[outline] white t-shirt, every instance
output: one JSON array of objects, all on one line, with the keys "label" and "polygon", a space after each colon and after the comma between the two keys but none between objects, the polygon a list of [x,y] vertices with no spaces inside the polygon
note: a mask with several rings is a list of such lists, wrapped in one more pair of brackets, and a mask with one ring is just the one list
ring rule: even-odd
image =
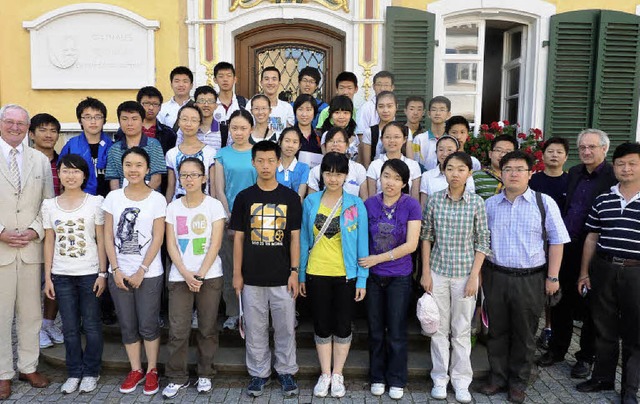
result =
[{"label": "white t-shirt", "polygon": [[[173,225],[174,234],[176,238],[177,246],[181,254],[184,266],[191,272],[197,273],[211,244],[211,234],[214,222],[226,219],[226,214],[220,201],[209,196],[205,196],[204,200],[199,206],[192,208],[184,207],[184,198],[173,201],[167,207],[166,223]],[[218,254],[204,278],[209,279],[223,276],[221,259]],[[173,263],[169,275],[169,282],[181,282],[185,279]]]},{"label": "white t-shirt", "polygon": [[[382,154],[377,160],[372,161],[367,171],[367,177],[376,180],[377,185],[377,189],[376,193],[382,192],[380,178],[383,164],[388,160],[387,154]],[[413,180],[420,178],[421,174],[421,170],[419,164],[415,161],[406,157],[407,156],[401,156],[401,160],[406,163],[410,171],[409,190],[411,190]]]},{"label": "white t-shirt", "polygon": [[209,185],[209,169],[215,164],[216,150],[212,147],[206,144],[202,149],[195,154],[191,155],[184,154],[177,146],[168,151],[165,158],[167,169],[173,170],[175,176],[176,182],[173,199],[174,200],[180,195],[185,195],[186,192],[180,183],[178,169],[180,162],[181,162],[188,157],[196,157],[204,163],[205,169],[205,175],[207,179],[205,193],[210,194]]},{"label": "white t-shirt", "polygon": [[157,115],[157,119],[162,123],[171,128],[174,126],[177,119],[177,115],[181,107],[185,105],[190,99],[189,97],[184,103],[180,104],[175,101],[174,97],[171,97],[170,100],[162,104],[161,109]]},{"label": "white t-shirt", "polygon": [[[144,259],[152,240],[154,219],[164,218],[166,214],[166,201],[163,195],[153,190],[148,197],[140,201],[134,201],[127,198],[124,192],[124,187],[110,192],[105,199],[102,209],[113,216],[113,229],[117,261],[120,270],[126,276],[130,276],[137,272]],[[148,278],[159,276],[164,273],[159,250],[143,277]]]},{"label": "white t-shirt", "polygon": [[71,210],[65,210],[57,204],[58,197],[44,200],[41,207],[42,222],[45,229],[52,229],[56,235],[52,268],[52,274],[61,275],[78,276],[96,274],[99,270],[99,264],[95,225],[104,225],[104,218],[102,209],[103,197],[86,194],[83,202],[78,208]]},{"label": "white t-shirt", "polygon": [[[269,114],[270,126],[276,134],[276,139],[278,139],[282,131],[288,126],[293,126],[295,122],[295,117],[292,105],[279,99],[277,105],[272,106],[270,116]],[[250,99],[247,103],[245,110],[250,111],[251,109],[251,103]]]},{"label": "white t-shirt", "polygon": [[[380,119],[376,109],[376,96],[374,95],[361,106],[358,111],[357,122],[357,126],[362,129],[363,137],[364,139],[364,136],[371,126],[377,125],[379,123]],[[369,140],[368,144],[372,143]]]},{"label": "white t-shirt", "polygon": [[[360,187],[361,184],[366,181],[366,169],[360,164],[349,159],[349,171],[342,189],[348,193],[359,197]],[[319,191],[320,170],[321,166],[315,166],[311,171],[309,177],[308,186],[315,191]]]},{"label": "white t-shirt", "polygon": [[436,144],[436,140],[429,131],[414,135],[412,144],[413,142],[414,159],[423,166],[427,171],[437,167]]},{"label": "white t-shirt", "polygon": [[[358,136],[351,136],[350,139],[350,143],[348,147],[347,148],[347,154],[350,158],[351,160],[355,161],[357,158],[360,141]],[[328,132],[329,131],[326,131],[322,134],[321,139],[321,145],[325,145],[326,141],[326,136]]]},{"label": "white t-shirt", "polygon": [[[421,178],[420,187],[420,192],[430,196],[437,192],[445,189],[449,186],[445,176],[437,166],[436,168],[423,173]],[[467,180],[465,190],[471,193],[475,193],[475,184],[471,175]]]}]

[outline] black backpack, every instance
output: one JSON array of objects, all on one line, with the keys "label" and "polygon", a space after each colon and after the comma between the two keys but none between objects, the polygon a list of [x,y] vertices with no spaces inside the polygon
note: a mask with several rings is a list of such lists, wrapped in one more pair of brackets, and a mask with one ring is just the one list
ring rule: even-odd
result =
[{"label": "black backpack", "polygon": [[[228,139],[229,130],[228,129],[228,124],[229,122],[225,120],[220,122],[221,143],[221,147],[226,147]],[[246,109],[247,100],[244,96],[236,95],[239,107],[243,109]]]}]

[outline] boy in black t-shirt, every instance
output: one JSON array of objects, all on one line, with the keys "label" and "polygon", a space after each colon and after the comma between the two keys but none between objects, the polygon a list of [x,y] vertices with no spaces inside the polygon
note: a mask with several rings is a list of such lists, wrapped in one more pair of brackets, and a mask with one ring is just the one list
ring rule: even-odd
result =
[{"label": "boy in black t-shirt", "polygon": [[253,146],[252,153],[252,162],[258,173],[257,183],[239,193],[235,199],[229,228],[235,230],[233,287],[241,297],[246,337],[246,365],[252,378],[247,390],[248,395],[256,397],[262,395],[264,386],[270,383],[271,363],[271,352],[269,346],[269,313],[272,317],[274,330],[275,369],[285,397],[298,394],[298,388],[293,375],[297,372],[295,330],[295,299],[298,293],[298,269],[300,253],[300,234],[302,209],[299,196],[292,190],[278,183],[275,177],[280,158],[280,147],[273,142],[262,141]]}]

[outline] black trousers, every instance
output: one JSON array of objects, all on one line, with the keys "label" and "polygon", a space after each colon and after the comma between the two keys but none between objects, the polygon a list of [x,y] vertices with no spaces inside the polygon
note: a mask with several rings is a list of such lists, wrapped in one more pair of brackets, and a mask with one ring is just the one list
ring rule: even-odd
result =
[{"label": "black trousers", "polygon": [[560,286],[562,290],[562,297],[556,306],[551,308],[551,327],[553,331],[549,349],[555,357],[564,357],[568,351],[573,333],[573,319],[582,320],[583,324],[580,339],[580,350],[575,354],[576,360],[593,363],[595,356],[595,336],[592,316],[588,306],[589,295],[583,298],[577,289],[577,282],[579,277],[584,238],[574,239],[569,243],[564,245],[563,259],[559,276]]},{"label": "black trousers", "polygon": [[534,362],[534,356],[536,347],[535,340],[540,315],[544,306],[545,296],[545,286],[546,270],[527,276],[514,276],[496,271],[485,264],[482,274],[483,278],[483,287],[487,305],[489,326],[487,346],[491,375],[491,383],[503,387],[507,386],[524,390],[528,383]]},{"label": "black trousers", "polygon": [[622,337],[622,391],[635,397],[640,383],[640,267],[625,267],[607,262],[596,255],[590,264],[590,274],[592,290],[591,304],[596,334],[596,358],[592,378],[600,381],[609,382],[615,382],[615,372],[619,356],[619,337]]}]

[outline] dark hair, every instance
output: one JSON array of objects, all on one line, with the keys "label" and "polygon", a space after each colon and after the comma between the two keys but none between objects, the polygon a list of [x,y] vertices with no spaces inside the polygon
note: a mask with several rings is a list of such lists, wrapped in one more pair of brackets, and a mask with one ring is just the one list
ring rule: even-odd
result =
[{"label": "dark hair", "polygon": [[349,158],[344,154],[339,153],[335,152],[329,152],[325,154],[320,165],[320,171],[319,190],[324,190],[323,172],[333,172],[340,173],[348,175],[349,171]]},{"label": "dark hair", "polygon": [[340,83],[345,81],[352,82],[356,88],[358,87],[358,83],[357,76],[353,73],[348,71],[344,71],[340,73],[339,73],[335,80],[335,84],[337,89]]},{"label": "dark hair", "polygon": [[269,67],[265,67],[261,72],[260,76],[260,80],[262,80],[264,77],[264,73],[269,71],[273,71],[277,73],[279,82],[281,79],[281,72],[274,66],[267,66]]},{"label": "dark hair", "polygon": [[399,129],[403,133],[403,137],[406,138],[408,137],[408,133],[405,130],[405,126],[402,122],[398,121],[392,121],[387,124],[382,130],[381,134],[380,135],[380,139],[382,139],[387,131],[387,128],[391,127],[395,127]]},{"label": "dark hair", "polygon": [[303,135],[299,130],[294,127],[287,127],[281,132],[277,142],[281,147],[285,136],[286,135],[291,132],[295,133],[299,140],[301,147],[305,139]]},{"label": "dark hair", "polygon": [[567,139],[560,137],[551,137],[544,142],[542,148],[542,152],[544,153],[549,145],[554,144],[559,144],[563,146],[567,155],[569,154],[569,142]]},{"label": "dark hair", "polygon": [[237,74],[233,65],[233,64],[223,61],[218,63],[214,66],[214,77],[216,77],[221,70],[231,70],[234,77]]},{"label": "dark hair", "polygon": [[503,134],[495,137],[491,142],[490,147],[490,149],[492,152],[498,142],[505,141],[510,142],[514,146],[514,150],[518,150],[519,146],[517,140],[513,136],[505,134]]},{"label": "dark hair", "polygon": [[170,73],[170,81],[172,82],[175,76],[178,75],[187,75],[190,80],[191,83],[193,83],[193,74],[191,70],[188,67],[184,66],[176,66]]},{"label": "dark hair", "polygon": [[62,165],[66,166],[65,167],[78,169],[82,171],[84,175],[84,179],[80,189],[84,190],[88,180],[89,176],[89,167],[85,159],[81,156],[77,154],[67,154],[59,158],[56,166],[58,173],[60,170]]},{"label": "dark hair", "polygon": [[436,144],[436,149],[440,142],[444,140],[449,140],[453,141],[456,145],[456,149],[459,149],[460,145],[459,146],[459,141],[454,137],[446,134],[437,139]]},{"label": "dark hair", "polygon": [[513,160],[524,160],[527,164],[529,170],[533,170],[534,160],[531,155],[520,150],[515,150],[504,155],[501,159],[499,165],[500,170],[502,170],[504,165]]},{"label": "dark hair", "polygon": [[317,115],[318,111],[318,106],[316,101],[313,96],[312,96],[308,94],[300,94],[295,100],[293,104],[294,116],[297,110],[297,109],[301,107],[305,102],[309,102],[312,106],[314,110],[314,116]]},{"label": "dark hair", "polygon": [[343,95],[339,95],[332,98],[329,105],[329,111],[327,119],[324,122],[321,129],[324,131],[330,130],[333,126],[331,122],[331,116],[334,112],[339,111],[347,111],[351,113],[351,119],[347,127],[347,133],[351,136],[355,134],[356,124],[354,118],[354,108],[352,100],[347,96]]},{"label": "dark hair", "polygon": [[624,157],[630,154],[636,154],[640,155],[640,143],[636,142],[626,142],[617,146],[613,153],[612,162],[616,162],[616,159]]},{"label": "dark hair", "polygon": [[464,125],[467,129],[468,133],[469,132],[471,131],[469,122],[468,121],[465,117],[458,115],[449,118],[445,123],[445,133],[449,133],[450,129],[455,125],[460,125],[458,124]]},{"label": "dark hair", "polygon": [[228,121],[230,126],[231,121],[235,118],[237,117],[241,117],[245,119],[249,122],[251,127],[255,126],[254,125],[254,122],[253,117],[250,112],[243,108],[240,108],[232,113]]},{"label": "dark hair", "polygon": [[258,142],[252,147],[251,152],[252,161],[254,160],[258,152],[265,152],[274,151],[279,160],[281,156],[281,150],[280,146],[276,143],[271,141],[263,140]]},{"label": "dark hair", "polygon": [[147,168],[150,168],[151,164],[150,157],[146,150],[139,146],[135,146],[126,150],[123,154],[121,158],[121,164],[123,164],[126,157],[131,154],[136,154],[142,156],[145,160],[147,164]]},{"label": "dark hair", "polygon": [[125,101],[118,106],[117,111],[117,116],[119,121],[122,112],[135,113],[137,112],[140,115],[141,119],[145,119],[146,112],[143,106],[139,103],[135,101]]},{"label": "dark hair", "polygon": [[299,71],[298,80],[300,80],[303,76],[307,76],[315,80],[317,86],[319,86],[321,81],[321,77],[320,73],[318,69],[313,67],[308,66]]},{"label": "dark hair", "polygon": [[59,133],[61,128],[60,122],[55,117],[50,114],[46,113],[40,113],[33,116],[30,121],[29,132],[35,133],[36,128],[42,125],[53,124],[57,132]]},{"label": "dark hair", "polygon": [[426,102],[424,98],[423,97],[414,95],[411,95],[407,97],[405,101],[405,107],[407,107],[408,106],[410,102],[419,102],[422,104],[423,108],[426,106]]},{"label": "dark hair", "polygon": [[189,103],[187,103],[178,110],[176,121],[178,121],[179,122],[182,112],[187,109],[195,110],[197,113],[199,117],[200,121],[200,123],[202,123],[204,118],[203,115],[202,111],[193,104]]},{"label": "dark hair", "polygon": [[459,160],[468,167],[468,168],[471,172],[473,165],[471,157],[471,156],[464,152],[460,151],[456,151],[445,158],[445,159],[442,166],[443,170],[445,169],[449,161],[454,158]]},{"label": "dark hair", "polygon": [[[178,175],[177,175],[179,182],[180,180],[180,175],[179,177],[180,170],[184,163],[193,163],[197,165],[200,170],[202,174],[206,175],[205,167],[203,161],[196,157],[191,156],[193,157],[188,157],[184,159],[178,164],[177,171]],[[203,193],[205,192],[207,185],[206,181],[205,183],[201,184],[201,189]]]},{"label": "dark hair", "polygon": [[97,99],[91,97],[87,97],[87,98],[83,100],[77,105],[76,110],[76,116],[80,124],[81,122],[81,117],[85,109],[95,109],[100,111],[104,118],[103,123],[107,118],[107,109],[104,103],[103,103]]},{"label": "dark hair", "polygon": [[441,96],[437,96],[435,97],[434,97],[430,100],[428,105],[428,109],[431,109],[432,105],[436,103],[441,103],[446,105],[447,111],[451,111],[451,101],[447,97]]},{"label": "dark hair", "polygon": [[392,86],[395,82],[395,78],[394,76],[391,72],[384,70],[382,70],[374,75],[373,79],[373,83],[375,86],[376,81],[381,78],[387,78],[391,79],[391,82]]},{"label": "dark hair", "polygon": [[377,105],[380,99],[387,97],[391,97],[396,105],[397,107],[398,101],[397,97],[395,93],[391,91],[381,91],[376,97],[375,103],[377,108]]},{"label": "dark hair", "polygon": [[404,185],[401,192],[408,194],[409,192],[410,170],[408,166],[405,162],[400,159],[394,159],[389,159],[383,163],[382,167],[380,171],[380,178],[384,169],[388,167],[400,176],[402,181]]},{"label": "dark hair", "polygon": [[254,101],[258,99],[262,99],[266,100],[269,106],[270,107],[271,107],[271,103],[270,98],[263,94],[257,94],[253,96],[250,101],[251,105],[253,106]]},{"label": "dark hair", "polygon": [[143,97],[155,98],[159,98],[160,103],[162,104],[163,102],[163,98],[162,94],[156,87],[150,86],[146,86],[141,88],[138,92],[136,96],[136,101],[140,103]]},{"label": "dark hair", "polygon": [[334,126],[327,131],[325,138],[325,144],[329,143],[335,136],[335,135],[339,133],[342,134],[348,145],[349,141],[349,136],[350,138],[348,131],[345,129],[340,127]]},{"label": "dark hair", "polygon": [[205,85],[197,87],[194,93],[194,99],[197,99],[198,96],[202,94],[213,94],[216,99],[218,98],[218,95],[214,88],[208,85]]}]

